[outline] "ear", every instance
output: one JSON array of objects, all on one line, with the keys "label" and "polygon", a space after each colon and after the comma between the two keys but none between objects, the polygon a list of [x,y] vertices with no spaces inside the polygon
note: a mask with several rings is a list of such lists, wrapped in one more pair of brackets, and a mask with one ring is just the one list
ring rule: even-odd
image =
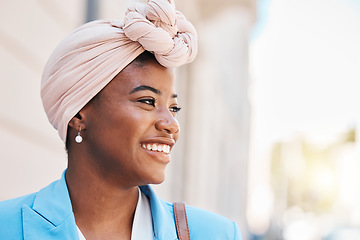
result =
[{"label": "ear", "polygon": [[82,131],[86,129],[85,116],[84,112],[81,109],[70,121],[68,125],[70,129],[71,128],[72,128],[76,131],[80,130],[79,129],[80,126]]}]

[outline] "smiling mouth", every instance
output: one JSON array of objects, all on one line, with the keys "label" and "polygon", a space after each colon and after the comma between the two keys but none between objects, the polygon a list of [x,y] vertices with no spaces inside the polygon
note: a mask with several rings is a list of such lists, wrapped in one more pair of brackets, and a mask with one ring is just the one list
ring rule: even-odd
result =
[{"label": "smiling mouth", "polygon": [[147,144],[141,144],[141,146],[144,150],[145,149],[156,152],[162,152],[168,154],[170,153],[170,146],[166,144],[159,144],[153,143],[149,143]]}]

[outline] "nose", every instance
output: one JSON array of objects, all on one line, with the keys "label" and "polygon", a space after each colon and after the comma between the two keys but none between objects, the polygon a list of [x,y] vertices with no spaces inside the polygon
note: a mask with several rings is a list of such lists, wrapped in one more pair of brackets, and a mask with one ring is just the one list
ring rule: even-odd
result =
[{"label": "nose", "polygon": [[168,111],[164,111],[159,117],[155,123],[155,125],[156,129],[160,131],[164,131],[169,134],[175,134],[179,133],[180,129],[180,127],[179,123],[175,117],[167,110]]}]

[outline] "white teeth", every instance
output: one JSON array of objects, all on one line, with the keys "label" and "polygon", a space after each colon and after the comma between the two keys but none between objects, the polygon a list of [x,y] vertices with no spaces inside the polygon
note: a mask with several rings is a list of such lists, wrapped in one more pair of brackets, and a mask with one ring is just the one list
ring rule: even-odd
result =
[{"label": "white teeth", "polygon": [[155,151],[159,150],[158,149],[157,145],[155,144],[152,145],[152,150]]},{"label": "white teeth", "polygon": [[168,145],[164,145],[163,151],[166,153],[169,153],[170,151],[170,146]]},{"label": "white teeth", "polygon": [[167,154],[170,153],[170,146],[165,144],[161,145],[163,144],[158,144],[152,143],[154,144],[142,144],[141,147],[145,149],[155,151],[167,153]]}]

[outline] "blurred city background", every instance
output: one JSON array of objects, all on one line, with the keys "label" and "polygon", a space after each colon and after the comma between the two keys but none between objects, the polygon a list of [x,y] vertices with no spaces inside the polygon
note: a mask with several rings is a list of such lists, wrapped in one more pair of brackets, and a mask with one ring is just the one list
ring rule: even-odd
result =
[{"label": "blurred city background", "polygon": [[[168,169],[166,182],[154,187],[161,197],[169,201],[185,200],[189,204],[217,212],[237,222],[241,227],[244,240],[353,240],[360,239],[360,71],[360,0],[177,0],[176,5],[197,28],[199,36],[199,55],[193,63],[177,69],[178,91],[182,110],[179,116],[182,135],[173,153],[173,160]],[[66,155],[62,141],[49,123],[43,110],[40,95],[40,82],[42,69],[48,57],[59,41],[82,23],[98,18],[121,19],[126,8],[134,0],[0,0],[0,196],[2,200],[37,191],[59,177],[66,166]]]}]

